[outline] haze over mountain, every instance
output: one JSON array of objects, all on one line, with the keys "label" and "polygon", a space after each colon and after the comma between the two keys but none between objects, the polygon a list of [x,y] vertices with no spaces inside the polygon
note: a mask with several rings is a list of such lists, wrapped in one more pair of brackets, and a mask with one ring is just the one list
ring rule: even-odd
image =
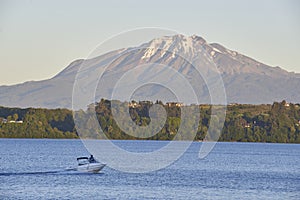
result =
[{"label": "haze over mountain", "polygon": [[[300,74],[285,71],[279,67],[271,67],[239,53],[228,49],[220,44],[214,43],[209,44],[202,38],[195,35],[191,36],[177,35],[154,39],[137,47],[126,48],[113,51],[101,56],[87,60],[77,60],[73,62],[53,78],[41,81],[33,81],[11,86],[0,86],[0,105],[12,107],[35,107],[56,108],[60,107],[67,108],[72,108],[72,96],[74,81],[78,71],[83,64],[85,71],[80,74],[77,79],[85,83],[86,88],[92,87],[99,78],[97,72],[103,72],[103,76],[100,79],[96,94],[96,100],[103,98],[110,98],[115,85],[125,74],[136,67],[150,63],[153,67],[150,74],[157,72],[157,75],[166,79],[166,82],[171,82],[175,80],[166,74],[162,75],[164,72],[157,70],[154,64],[159,64],[169,66],[177,71],[193,85],[200,103],[210,103],[210,97],[209,90],[206,86],[207,82],[203,76],[207,77],[213,88],[216,78],[216,74],[220,74],[223,80],[228,103],[243,103],[256,104],[271,103],[275,101],[281,101],[284,99],[290,102],[299,102],[300,98]],[[144,99],[155,100],[167,93],[167,98],[161,100],[167,101],[171,101],[177,96],[159,85],[149,85],[139,89],[133,94],[132,98],[137,100]],[[144,71],[137,71],[131,79],[143,81],[151,79],[149,73]],[[124,93],[128,92],[126,84],[122,85]],[[183,102],[186,103],[195,103],[193,102]]]}]

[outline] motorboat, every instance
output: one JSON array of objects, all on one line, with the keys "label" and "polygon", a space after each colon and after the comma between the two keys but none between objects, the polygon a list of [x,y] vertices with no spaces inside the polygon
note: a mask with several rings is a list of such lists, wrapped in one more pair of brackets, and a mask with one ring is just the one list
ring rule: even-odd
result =
[{"label": "motorboat", "polygon": [[90,158],[86,157],[81,157],[77,158],[78,165],[76,169],[77,171],[84,172],[98,173],[101,170],[107,165],[102,163],[101,163],[94,159],[92,155],[91,156]]}]

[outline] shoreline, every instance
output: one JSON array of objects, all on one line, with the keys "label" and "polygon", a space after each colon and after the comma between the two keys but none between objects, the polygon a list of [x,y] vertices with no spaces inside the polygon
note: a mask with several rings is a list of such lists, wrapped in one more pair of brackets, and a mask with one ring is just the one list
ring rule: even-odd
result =
[{"label": "shoreline", "polygon": [[[137,140],[127,139],[129,140],[123,139],[86,139],[87,140],[93,140],[106,141],[104,140],[113,141],[125,141],[138,142],[136,141],[150,142],[154,141],[161,142],[172,142],[170,141],[179,142],[190,142],[192,141],[186,140],[141,140]],[[0,138],[0,140],[63,140],[84,140],[84,139],[78,138]],[[253,142],[235,141],[217,141],[215,142],[217,143],[228,143],[245,144],[249,144],[253,143],[258,144],[294,144],[299,145],[300,143],[293,143],[267,142]],[[193,140],[192,143],[205,143],[214,142],[216,141],[197,141]]]}]

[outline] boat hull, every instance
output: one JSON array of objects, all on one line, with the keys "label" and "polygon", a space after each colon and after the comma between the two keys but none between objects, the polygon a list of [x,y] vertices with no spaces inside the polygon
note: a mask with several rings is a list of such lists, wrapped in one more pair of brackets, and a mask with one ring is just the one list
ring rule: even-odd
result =
[{"label": "boat hull", "polygon": [[97,163],[89,163],[87,164],[78,166],[77,169],[77,171],[84,172],[97,173],[102,170],[105,166],[105,164]]}]

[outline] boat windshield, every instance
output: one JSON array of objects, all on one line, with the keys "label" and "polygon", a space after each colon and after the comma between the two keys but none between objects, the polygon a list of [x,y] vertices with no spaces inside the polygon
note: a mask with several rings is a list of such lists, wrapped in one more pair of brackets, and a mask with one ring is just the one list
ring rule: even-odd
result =
[{"label": "boat windshield", "polygon": [[88,158],[86,157],[80,157],[82,158],[77,158],[78,164],[79,165],[84,165],[90,163]]}]

